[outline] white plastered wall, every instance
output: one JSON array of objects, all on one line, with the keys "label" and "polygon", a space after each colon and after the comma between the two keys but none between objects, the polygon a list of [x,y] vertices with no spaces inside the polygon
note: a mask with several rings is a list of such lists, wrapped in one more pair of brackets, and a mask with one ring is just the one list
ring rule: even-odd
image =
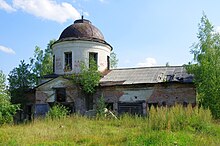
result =
[{"label": "white plastered wall", "polygon": [[[108,65],[107,62],[107,56],[110,56],[111,48],[109,45],[97,42],[89,41],[76,40],[72,41],[65,41],[57,43],[53,45],[53,53],[55,56],[55,74],[59,74],[60,75],[64,74],[79,73],[80,71],[80,63],[81,61],[86,63],[88,66],[89,58],[89,53],[91,52],[98,53],[98,70],[102,72],[102,71],[106,70]],[[65,63],[65,57],[64,53],[67,52],[72,52],[72,71],[64,71]]]}]

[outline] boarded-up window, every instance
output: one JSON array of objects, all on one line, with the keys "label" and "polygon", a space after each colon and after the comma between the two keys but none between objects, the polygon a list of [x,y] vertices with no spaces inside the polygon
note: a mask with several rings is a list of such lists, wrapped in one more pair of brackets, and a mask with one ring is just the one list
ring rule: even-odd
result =
[{"label": "boarded-up window", "polygon": [[57,88],[56,91],[56,101],[59,102],[66,102],[66,89],[64,88]]},{"label": "boarded-up window", "polygon": [[119,114],[130,113],[128,114],[137,115],[143,115],[143,107],[142,103],[118,103],[118,110]]},{"label": "boarded-up window", "polygon": [[34,111],[35,115],[33,115],[37,117],[38,116],[45,116],[48,111],[49,111],[49,107],[48,104],[36,104],[35,107],[35,113]]},{"label": "boarded-up window", "polygon": [[65,55],[65,70],[70,71],[68,70],[72,70],[72,52],[66,52],[64,53]]}]

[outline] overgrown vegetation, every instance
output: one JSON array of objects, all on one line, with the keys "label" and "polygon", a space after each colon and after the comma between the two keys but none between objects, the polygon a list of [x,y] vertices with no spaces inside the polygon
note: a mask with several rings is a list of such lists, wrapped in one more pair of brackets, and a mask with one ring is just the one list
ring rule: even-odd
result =
[{"label": "overgrown vegetation", "polygon": [[171,108],[164,107],[156,108],[157,109],[153,108],[149,111],[149,128],[153,130],[166,130],[177,131],[187,129],[191,129],[195,130],[199,132],[207,128],[207,127],[212,121],[212,117],[211,113],[209,109],[198,108],[198,106],[192,108],[192,106],[187,106],[189,107],[185,108],[181,105],[177,105]]},{"label": "overgrown vegetation", "polygon": [[35,47],[34,56],[30,58],[30,63],[26,63],[23,59],[20,63],[19,66],[14,68],[9,74],[9,79],[8,77],[9,85],[9,89],[12,99],[12,103],[19,104],[23,107],[28,101],[24,96],[26,92],[35,87],[38,83],[39,78],[47,74],[49,74],[53,73],[53,60],[52,53],[51,44],[55,42],[55,40],[51,40],[48,44],[46,49],[43,51],[41,48],[37,46]]},{"label": "overgrown vegetation", "polygon": [[126,115],[122,116],[117,120],[113,119],[104,119],[88,118],[77,115],[73,115],[70,117],[64,119],[54,120],[38,120],[25,125],[7,126],[0,127],[0,145],[77,145],[220,145],[220,128],[219,124],[211,120],[210,111],[195,107],[195,108],[187,107],[189,108],[184,108],[181,106],[170,108],[158,108],[150,111],[150,117],[142,117]]},{"label": "overgrown vegetation", "polygon": [[98,70],[98,67],[96,63],[92,58],[89,62],[89,67],[85,62],[81,62],[80,65],[80,73],[78,74],[66,75],[67,78],[71,78],[73,80],[73,84],[79,84],[82,88],[83,91],[87,94],[91,94],[95,93],[96,89],[96,88],[99,84],[99,82],[101,78],[101,74]]},{"label": "overgrown vegetation", "polygon": [[27,91],[35,86],[35,75],[30,71],[31,65],[24,62],[24,60],[22,60],[19,65],[19,66],[14,68],[9,74],[8,76],[10,77],[8,78],[9,84],[9,89],[11,96],[11,100],[13,104],[21,104],[21,108],[22,107],[28,102],[28,99],[25,98],[25,94]]},{"label": "overgrown vegetation", "polygon": [[[30,63],[32,67],[33,68],[31,68],[34,74],[37,78],[41,78],[45,75],[52,74],[53,72],[53,58],[51,45],[56,41],[54,38],[52,41],[51,39],[47,45],[47,48],[44,50],[43,50],[38,46],[36,46],[34,52],[34,56],[30,58]],[[36,83],[38,83],[38,81],[36,78]]]},{"label": "overgrown vegetation", "polygon": [[51,108],[50,109],[46,116],[48,118],[53,120],[58,119],[66,118],[69,113],[69,112],[65,106],[57,104],[58,105],[56,105]]},{"label": "overgrown vegetation", "polygon": [[220,84],[220,80],[219,76],[220,72],[220,34],[216,32],[215,33],[214,27],[208,19],[205,14],[204,14],[199,25],[199,27],[198,38],[199,42],[193,45],[191,52],[194,56],[194,62],[190,63],[187,67],[188,72],[194,74],[194,80],[196,87],[198,95],[197,97],[198,99],[199,104],[201,104],[204,108],[208,108],[211,110],[212,114],[215,118],[220,118]]},{"label": "overgrown vegetation", "polygon": [[11,98],[6,88],[5,82],[6,80],[6,78],[2,71],[0,69],[0,125],[8,123],[12,123],[13,121],[13,117],[18,109],[19,109],[19,106],[17,105],[12,105],[10,101]]},{"label": "overgrown vegetation", "polygon": [[106,107],[105,102],[103,95],[99,98],[98,99],[96,106],[97,104],[96,111],[97,115],[95,116],[100,117],[102,117],[100,118],[104,117],[105,113],[105,111],[104,111]]}]

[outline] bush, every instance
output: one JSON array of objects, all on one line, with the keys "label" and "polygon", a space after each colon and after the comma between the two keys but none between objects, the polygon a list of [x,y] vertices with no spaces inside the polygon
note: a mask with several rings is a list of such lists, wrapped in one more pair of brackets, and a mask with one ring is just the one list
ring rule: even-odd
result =
[{"label": "bush", "polygon": [[104,111],[106,107],[103,95],[98,99],[97,104],[96,111],[97,115],[95,116],[100,117],[104,117],[105,115],[105,111]]},{"label": "bush", "polygon": [[17,113],[15,112],[19,109],[19,105],[15,105],[11,104],[10,100],[11,98],[6,88],[5,82],[6,80],[6,78],[2,71],[0,69],[0,125],[13,122],[13,116]]},{"label": "bush", "polygon": [[87,94],[91,94],[95,93],[96,89],[96,88],[99,84],[99,82],[101,78],[101,74],[98,70],[98,67],[95,61],[91,59],[88,67],[85,63],[86,62],[81,62],[80,66],[80,70],[81,70],[80,74],[75,75],[74,73],[71,78],[73,79],[74,84],[78,83],[79,84],[82,86],[83,91]]},{"label": "bush", "polygon": [[69,113],[69,112],[65,106],[61,105],[56,105],[52,107],[49,111],[46,116],[48,116],[46,117],[53,120],[56,119],[66,118]]},{"label": "bush", "polygon": [[0,125],[8,123],[12,123],[13,121],[13,116],[17,113],[15,112],[19,109],[19,105],[13,105],[8,101],[4,101],[4,103],[0,102]]}]

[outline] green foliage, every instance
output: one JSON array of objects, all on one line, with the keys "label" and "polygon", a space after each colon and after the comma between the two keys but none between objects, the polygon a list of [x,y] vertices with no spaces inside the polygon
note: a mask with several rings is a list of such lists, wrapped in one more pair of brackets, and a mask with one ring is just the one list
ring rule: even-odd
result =
[{"label": "green foliage", "polygon": [[98,117],[104,117],[105,113],[104,109],[106,108],[105,101],[103,95],[98,99],[97,103],[96,112]]},{"label": "green foliage", "polygon": [[26,88],[34,87],[35,85],[34,75],[31,71],[31,67],[30,64],[27,64],[23,61],[25,60],[22,60],[19,65],[19,66],[15,68],[10,72],[8,76],[9,76],[8,81],[9,79],[10,88],[23,88],[28,89]]},{"label": "green foliage", "polygon": [[35,85],[35,76],[30,70],[31,66],[30,65],[25,63],[24,60],[22,60],[19,65],[20,66],[15,68],[9,73],[8,77],[9,76],[8,80],[9,82],[9,90],[11,94],[12,98],[12,103],[21,103],[23,105],[27,102],[29,102],[25,99],[24,95],[27,90],[34,87]]},{"label": "green foliage", "polygon": [[38,84],[38,78],[43,76],[44,75],[49,74],[53,72],[53,65],[52,61],[53,61],[52,55],[51,44],[55,42],[55,40],[51,40],[48,44],[47,49],[46,48],[44,53],[43,49],[42,51],[37,45],[34,52],[34,57],[30,59],[30,64],[24,62],[24,60],[21,61],[18,67],[14,68],[9,74],[9,79],[8,77],[10,87],[9,88],[12,98],[12,103],[20,103],[23,107],[28,101],[29,100],[25,98],[25,93],[30,89],[34,87]]},{"label": "green foliage", "polygon": [[62,105],[56,105],[52,107],[49,111],[46,116],[48,116],[46,117],[53,120],[56,119],[66,118],[69,113],[69,112],[66,107],[65,107]]},{"label": "green foliage", "polygon": [[119,59],[118,61],[117,56],[115,52],[111,52],[110,57],[110,68],[113,69],[117,68],[118,63]]},{"label": "green foliage", "polygon": [[101,78],[101,74],[98,70],[98,67],[95,61],[94,60],[90,60],[90,64],[89,67],[83,62],[81,62],[81,71],[79,75],[78,76],[78,81],[82,87],[83,91],[88,94],[93,94],[96,90],[96,88],[99,84],[99,82]]},{"label": "green foliage", "polygon": [[191,63],[187,66],[186,67],[189,73],[195,74],[194,75],[195,83],[198,95],[198,99],[200,104],[205,108],[209,108],[215,118],[220,118],[220,84],[220,80],[219,76],[220,72],[220,34],[215,32],[213,28],[215,28],[213,26],[205,15],[204,14],[199,25],[199,31],[198,36],[197,36],[199,41],[198,43],[193,45],[191,52],[194,56],[194,58],[195,64],[191,64]]},{"label": "green foliage", "polygon": [[32,67],[33,72],[36,76],[37,77],[41,77],[48,74],[52,74],[53,72],[53,61],[52,50],[51,45],[57,40],[50,40],[50,41],[47,46],[47,47],[44,51],[39,47],[37,46],[35,47],[34,56],[33,58],[30,58],[30,60]]},{"label": "green foliage", "polygon": [[10,97],[8,92],[7,91],[5,84],[6,79],[5,76],[1,70],[0,73],[0,125],[13,122],[13,117],[18,109],[19,109],[19,106],[17,105],[12,105],[10,102]]}]

